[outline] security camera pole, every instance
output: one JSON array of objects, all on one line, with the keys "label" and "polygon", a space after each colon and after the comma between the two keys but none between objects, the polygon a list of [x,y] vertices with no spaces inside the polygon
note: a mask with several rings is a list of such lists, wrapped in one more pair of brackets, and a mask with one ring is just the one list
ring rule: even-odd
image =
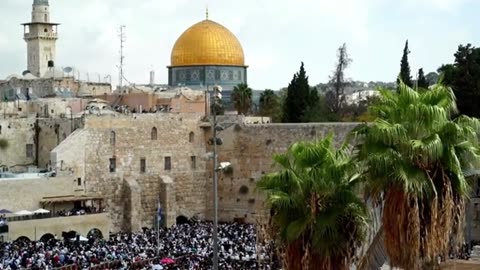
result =
[{"label": "security camera pole", "polygon": [[213,124],[212,123],[213,131],[213,158],[214,162],[213,167],[213,190],[214,212],[213,235],[213,270],[219,270],[218,245],[218,177],[217,172],[218,174],[217,145],[217,125],[216,108],[222,98],[222,89],[218,86],[214,86],[213,91],[213,100],[212,104]]}]

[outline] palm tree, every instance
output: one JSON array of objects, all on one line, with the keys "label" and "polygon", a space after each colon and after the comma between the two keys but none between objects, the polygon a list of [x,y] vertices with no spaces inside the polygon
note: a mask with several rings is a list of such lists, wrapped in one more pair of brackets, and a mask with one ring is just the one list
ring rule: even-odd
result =
[{"label": "palm tree", "polygon": [[350,157],[350,152],[345,144],[339,149],[333,148],[333,134],[324,139],[316,142],[299,142],[292,145],[286,153],[275,155],[273,159],[276,165],[280,167],[280,171],[265,176],[257,184],[257,188],[266,193],[266,202],[272,213],[271,224],[275,233],[275,238],[280,247],[284,260],[285,269],[292,270],[308,269],[331,270],[343,270],[348,269],[355,255],[356,248],[360,246],[365,236],[368,215],[365,205],[357,195],[356,188],[359,178],[356,164]]},{"label": "palm tree", "polygon": [[458,240],[463,230],[462,223],[465,202],[469,187],[462,170],[472,167],[478,162],[477,133],[480,129],[480,124],[477,119],[461,116],[454,119],[457,109],[454,95],[451,89],[440,84],[434,85],[430,91],[417,92],[401,82],[398,93],[388,90],[380,90],[380,100],[370,108],[377,118],[373,123],[360,125],[351,133],[358,141],[356,152],[365,169],[365,193],[372,200],[383,204],[382,220],[385,246],[391,266],[406,269],[434,269],[438,267],[437,258],[447,252],[451,239]]},{"label": "palm tree", "polygon": [[238,114],[242,114],[246,115],[250,110],[252,102],[252,89],[248,87],[248,85],[244,83],[242,83],[234,87],[232,95],[232,99],[234,103],[235,109],[237,110]]}]

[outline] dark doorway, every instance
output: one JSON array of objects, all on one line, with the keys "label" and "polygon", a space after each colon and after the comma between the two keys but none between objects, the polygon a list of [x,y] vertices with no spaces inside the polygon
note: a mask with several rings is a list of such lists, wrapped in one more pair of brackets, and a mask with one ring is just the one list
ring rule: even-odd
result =
[{"label": "dark doorway", "polygon": [[40,238],[40,241],[45,243],[52,239],[54,239],[54,235],[53,235],[49,233],[45,234]]},{"label": "dark doorway", "polygon": [[89,239],[91,238],[98,239],[103,239],[103,235],[101,231],[99,229],[93,228],[95,229],[90,230],[87,235],[88,240]]},{"label": "dark doorway", "polygon": [[16,242],[31,242],[31,241],[28,237],[24,236],[20,236],[22,237],[17,238]]},{"label": "dark doorway", "polygon": [[182,215],[181,215],[177,217],[176,220],[176,224],[178,225],[185,224],[189,224],[189,219],[186,217]]}]

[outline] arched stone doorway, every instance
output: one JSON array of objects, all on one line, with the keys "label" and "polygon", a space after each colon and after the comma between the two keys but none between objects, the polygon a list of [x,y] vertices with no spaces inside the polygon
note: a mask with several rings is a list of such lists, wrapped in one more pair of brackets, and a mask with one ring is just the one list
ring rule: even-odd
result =
[{"label": "arched stone doorway", "polygon": [[189,219],[185,216],[183,215],[179,215],[181,216],[177,216],[176,221],[176,223],[177,225],[188,224],[190,223]]},{"label": "arched stone doorway", "polygon": [[104,238],[102,233],[99,229],[95,228],[92,229],[88,232],[87,237],[89,239],[93,238],[94,239],[102,239]]},{"label": "arched stone doorway", "polygon": [[18,237],[15,241],[16,242],[31,242],[31,241],[28,237],[24,236],[22,236]]},{"label": "arched stone doorway", "polygon": [[41,235],[40,241],[45,243],[55,238],[53,234],[49,233],[44,234],[42,237]]}]

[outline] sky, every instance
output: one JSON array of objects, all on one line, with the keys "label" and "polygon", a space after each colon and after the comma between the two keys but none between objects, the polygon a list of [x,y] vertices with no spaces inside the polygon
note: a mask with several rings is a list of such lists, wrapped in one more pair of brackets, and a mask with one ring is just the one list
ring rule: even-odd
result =
[{"label": "sky", "polygon": [[[278,89],[287,86],[303,60],[311,86],[328,80],[336,63],[336,51],[343,43],[347,44],[348,52],[353,61],[345,74],[351,79],[365,81],[394,81],[400,69],[400,62],[405,42],[408,38],[411,53],[409,59],[413,77],[422,66],[426,72],[435,71],[441,64],[454,62],[453,56],[459,44],[471,43],[480,47],[480,31],[478,15],[480,0],[260,0],[80,0],[50,0],[51,21],[60,23],[56,65],[64,67],[70,66],[85,72],[89,72],[91,77],[110,75],[117,83],[120,44],[118,34],[120,25],[126,25],[125,62],[125,77],[132,83],[148,83],[150,70],[156,71],[156,83],[167,83],[167,67],[170,62],[170,53],[177,38],[189,27],[205,18],[205,9],[208,4],[210,19],[222,24],[233,32],[242,44],[248,69],[248,83],[254,89]],[[26,69],[26,50],[21,23],[30,21],[32,0],[0,0],[0,80],[13,73],[20,74]]]}]

